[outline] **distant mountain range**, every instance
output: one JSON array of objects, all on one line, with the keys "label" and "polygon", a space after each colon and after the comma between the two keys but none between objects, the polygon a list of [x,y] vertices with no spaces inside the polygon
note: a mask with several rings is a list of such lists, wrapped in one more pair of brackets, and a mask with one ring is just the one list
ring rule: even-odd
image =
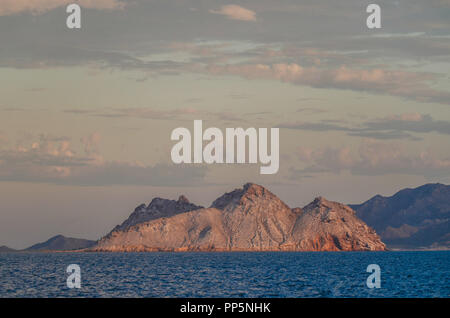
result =
[{"label": "distant mountain range", "polygon": [[127,220],[102,239],[89,250],[114,252],[127,251],[351,251],[355,250],[364,251],[385,250],[385,246],[377,234],[355,215],[354,211],[342,204],[318,198],[304,208],[290,208],[270,191],[259,185],[248,183],[244,187],[225,194],[214,201],[208,209],[191,204],[183,196],[177,201],[158,198],[153,200],[148,207],[139,206]]},{"label": "distant mountain range", "polygon": [[438,184],[427,184],[414,189],[404,189],[389,197],[377,195],[362,204],[349,206],[356,211],[357,215],[370,226],[374,228],[388,246],[392,248],[439,248],[441,247],[450,248],[450,186],[437,183]]},{"label": "distant mountain range", "polygon": [[94,245],[96,241],[75,238],[71,238],[60,235],[57,235],[42,243],[35,244],[25,250],[28,251],[42,251],[47,250],[53,251],[70,250],[74,250],[88,248]]},{"label": "distant mountain range", "polygon": [[75,238],[71,238],[60,235],[57,235],[44,242],[33,245],[23,250],[17,250],[4,246],[0,247],[0,253],[13,252],[29,252],[52,251],[64,251],[85,249],[91,247],[96,244],[96,241]]},{"label": "distant mountain range", "polygon": [[[178,200],[155,198],[147,205],[143,204],[137,207],[127,219],[99,241],[71,238],[58,235],[21,251],[31,252],[40,251],[84,250],[95,251],[140,251],[249,250],[328,251],[351,250],[385,250],[385,242],[388,248],[411,249],[450,248],[450,186],[441,184],[427,184],[414,189],[404,189],[389,197],[378,195],[361,204],[345,205],[319,197],[303,208],[290,208],[270,191],[259,185],[248,183],[244,187],[225,194],[217,199],[207,208],[190,203],[186,197],[180,196]],[[19,252],[1,245],[0,252]]]},{"label": "distant mountain range", "polygon": [[0,253],[7,253],[16,252],[17,250],[9,248],[10,247],[4,246],[0,246]]}]

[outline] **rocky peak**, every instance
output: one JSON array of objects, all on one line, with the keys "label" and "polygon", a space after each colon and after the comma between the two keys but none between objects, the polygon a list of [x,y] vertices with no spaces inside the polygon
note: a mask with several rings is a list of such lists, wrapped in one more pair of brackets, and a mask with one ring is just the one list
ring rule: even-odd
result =
[{"label": "rocky peak", "polygon": [[318,212],[320,212],[332,210],[343,210],[346,212],[354,214],[355,213],[352,209],[345,205],[341,203],[330,201],[321,196],[317,197],[313,200],[313,201],[303,208],[304,211],[310,211],[314,210]]},{"label": "rocky peak", "polygon": [[293,232],[294,239],[301,248],[307,250],[385,250],[385,245],[381,241],[378,235],[362,221],[356,216],[354,211],[349,207],[341,203],[327,200],[322,197],[317,197],[313,201],[303,208],[301,215],[298,218],[294,227]]},{"label": "rocky peak", "polygon": [[135,208],[134,212],[145,211],[146,209],[146,205],[144,204],[143,204],[139,205],[139,206]]},{"label": "rocky peak", "polygon": [[182,203],[190,203],[190,202],[187,198],[186,196],[182,195],[180,195],[177,202]]},{"label": "rocky peak", "polygon": [[320,196],[318,197],[317,197],[311,202],[314,204],[319,205],[323,205],[327,203],[328,202],[324,197]]},{"label": "rocky peak", "polygon": [[265,194],[265,192],[269,192],[265,188],[259,185],[252,183],[247,183],[243,186],[243,190],[246,194],[253,195],[261,196]]},{"label": "rocky peak", "polygon": [[126,229],[137,224],[145,222],[163,217],[169,217],[173,216],[177,214],[195,210],[202,208],[202,206],[198,206],[189,202],[189,200],[182,194],[177,201],[163,198],[157,197],[152,200],[148,206],[144,204],[139,205],[129,217],[129,218],[122,223],[122,224],[115,227],[112,232],[117,231],[121,231]]},{"label": "rocky peak", "polygon": [[[152,200],[146,208],[147,209],[154,207],[154,208],[163,206],[172,200],[156,197],[152,199]],[[143,205],[142,203],[139,207]]]},{"label": "rocky peak", "polygon": [[212,203],[211,207],[221,210],[230,210],[234,208],[239,205],[245,205],[249,203],[255,204],[259,200],[266,200],[275,199],[280,200],[268,190],[262,186],[252,183],[246,183],[242,189],[236,189],[230,192],[226,193],[217,199]]},{"label": "rocky peak", "polygon": [[317,197],[310,203],[304,207],[304,210],[310,210],[318,208],[331,208],[331,207],[333,203],[325,199],[324,197],[320,196],[318,197]]}]

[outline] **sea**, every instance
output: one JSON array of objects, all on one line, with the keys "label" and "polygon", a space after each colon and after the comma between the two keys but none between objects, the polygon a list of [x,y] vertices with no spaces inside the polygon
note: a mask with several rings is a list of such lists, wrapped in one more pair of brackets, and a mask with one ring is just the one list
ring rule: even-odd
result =
[{"label": "sea", "polygon": [[[221,253],[217,252],[153,253],[0,253],[0,297],[121,297],[272,297],[355,297],[359,298],[374,297],[431,297],[446,298],[450,297],[450,251],[391,251],[387,252],[239,252]],[[78,264],[80,288],[73,288],[67,281],[75,282],[73,272],[66,272],[70,264]],[[371,263],[379,266],[379,277],[370,276],[378,273],[366,270]],[[372,288],[368,287],[367,281],[374,282],[377,278],[380,286],[369,284]]]}]

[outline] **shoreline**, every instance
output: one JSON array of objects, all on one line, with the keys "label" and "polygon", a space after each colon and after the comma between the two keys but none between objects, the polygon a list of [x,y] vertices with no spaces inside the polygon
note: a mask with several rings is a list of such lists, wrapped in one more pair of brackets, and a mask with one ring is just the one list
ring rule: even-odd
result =
[{"label": "shoreline", "polygon": [[389,248],[385,250],[344,250],[340,251],[336,250],[328,250],[319,251],[313,250],[133,250],[120,250],[116,251],[98,250],[53,250],[31,251],[26,251],[0,252],[0,255],[5,254],[17,254],[56,253],[84,253],[88,254],[93,253],[102,253],[106,254],[123,253],[199,253],[278,253],[276,252],[285,253],[343,253],[362,252],[366,253],[377,252],[429,252],[450,251],[450,248],[413,249],[409,249]]}]

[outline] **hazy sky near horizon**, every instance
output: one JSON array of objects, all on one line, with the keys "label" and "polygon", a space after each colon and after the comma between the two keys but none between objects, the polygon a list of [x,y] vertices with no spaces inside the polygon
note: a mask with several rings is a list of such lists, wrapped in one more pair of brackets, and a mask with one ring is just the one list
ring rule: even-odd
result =
[{"label": "hazy sky near horizon", "polygon": [[[197,204],[208,205],[219,195],[250,181],[266,186],[291,206],[303,206],[319,195],[346,203],[360,203],[376,194],[391,195],[402,188],[433,182],[450,183],[450,0],[357,1],[285,0],[220,1],[216,0],[78,0],[1,0],[0,10],[0,245],[22,248],[57,234],[96,239],[124,220],[139,203],[149,203],[155,195],[175,199],[182,193]],[[280,171],[275,175],[259,175],[259,165],[172,165],[170,132],[177,127],[193,128],[193,119],[202,119],[205,127],[280,127]],[[67,30],[65,7],[73,1],[82,5],[82,30]],[[366,6],[374,1],[382,8],[382,29],[370,30],[366,27]]]}]

